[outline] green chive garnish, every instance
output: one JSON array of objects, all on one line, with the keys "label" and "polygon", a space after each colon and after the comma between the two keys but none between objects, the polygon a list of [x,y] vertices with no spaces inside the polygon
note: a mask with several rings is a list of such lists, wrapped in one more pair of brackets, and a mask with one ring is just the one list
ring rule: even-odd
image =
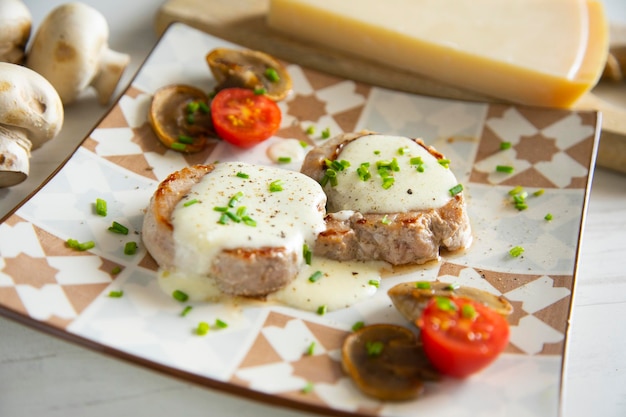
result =
[{"label": "green chive garnish", "polygon": [[330,138],[331,135],[330,128],[325,128],[322,132],[321,137],[323,138],[321,139],[326,139]]},{"label": "green chive garnish", "polygon": [[415,283],[415,287],[418,289],[430,289],[431,287],[431,286],[430,282],[420,281],[419,281]]},{"label": "green chive garnish", "polygon": [[312,252],[309,247],[308,244],[305,243],[303,246],[303,257],[307,265],[310,265],[312,260]]},{"label": "green chive garnish", "polygon": [[389,219],[387,214],[385,214],[381,220],[381,223],[387,225],[391,224],[391,220]]},{"label": "green chive garnish", "polygon": [[249,174],[243,172],[239,172],[235,175],[238,177],[243,179],[247,179],[249,178]]},{"label": "green chive garnish", "polygon": [[450,284],[445,287],[445,290],[452,291],[454,291],[460,288],[460,285],[458,284]]},{"label": "green chive garnish", "polygon": [[195,333],[198,335],[203,336],[207,334],[210,328],[208,323],[204,322],[200,322],[197,326]]},{"label": "green chive garnish", "polygon": [[463,191],[463,187],[462,184],[457,184],[456,186],[452,187],[449,191],[451,196],[455,196]]},{"label": "green chive garnish", "polygon": [[136,253],[138,246],[136,242],[132,241],[128,242],[127,242],[124,247],[124,254],[129,255],[133,255]]},{"label": "green chive garnish", "polygon": [[544,194],[545,190],[543,189],[539,189],[534,192],[533,191],[533,196],[538,197]]},{"label": "green chive garnish", "polygon": [[311,356],[314,354],[315,344],[316,346],[315,342],[311,342],[307,349],[306,355]]},{"label": "green chive garnish", "polygon": [[191,311],[193,307],[188,305],[188,306],[185,307],[180,314],[181,316],[185,317]]},{"label": "green chive garnish", "polygon": [[244,195],[243,192],[240,191],[238,192],[230,198],[228,205],[228,207],[229,207],[233,208],[241,199]]},{"label": "green chive garnish", "polygon": [[269,67],[271,68],[267,68],[264,73],[265,77],[272,82],[278,82],[280,79],[280,77],[276,69]]},{"label": "green chive garnish", "polygon": [[182,143],[178,142],[175,142],[170,145],[171,149],[178,151],[185,151],[186,149],[186,145]]},{"label": "green chive garnish", "polygon": [[75,239],[68,239],[66,242],[68,246],[72,249],[80,251],[85,251],[91,249],[95,247],[95,243],[93,241],[79,242]]},{"label": "green chive garnish", "polygon": [[352,327],[352,331],[357,331],[364,327],[365,325],[363,321],[359,321],[355,323],[354,323]]},{"label": "green chive garnish", "polygon": [[180,302],[186,302],[189,298],[189,296],[184,292],[179,290],[175,290],[172,294],[173,298]]},{"label": "green chive garnish", "polygon": [[220,329],[227,328],[228,326],[228,324],[220,319],[218,317],[215,322],[215,327]]},{"label": "green chive garnish", "polygon": [[195,204],[199,203],[199,200],[195,199],[193,199],[188,201],[183,204],[184,207],[188,207]]},{"label": "green chive garnish", "polygon": [[382,352],[384,348],[384,346],[383,342],[377,341],[366,341],[365,346],[368,356],[375,357],[375,356],[379,356]]},{"label": "green chive garnish", "polygon": [[314,384],[311,382],[307,382],[303,388],[302,389],[302,393],[308,394],[314,390]]},{"label": "green chive garnish", "polygon": [[188,103],[186,109],[188,113],[192,113],[196,112],[199,108],[200,105],[199,102],[198,102],[193,101]]},{"label": "green chive garnish", "polygon": [[461,309],[461,314],[463,318],[472,319],[476,318],[477,313],[474,307],[470,304],[464,304]]},{"label": "green chive garnish", "polygon": [[104,217],[105,216],[107,215],[107,203],[104,199],[97,198],[96,201],[95,206],[96,214]]},{"label": "green chive garnish", "polygon": [[282,181],[280,180],[275,180],[269,184],[269,191],[272,192],[278,192],[283,191]]},{"label": "green chive garnish", "polygon": [[509,250],[509,254],[514,257],[519,257],[524,252],[524,248],[521,246],[515,246]]},{"label": "green chive garnish", "polygon": [[178,138],[178,142],[185,144],[193,144],[194,140],[194,138],[189,136],[183,135],[179,135]]},{"label": "green chive garnish", "polygon": [[292,157],[279,157],[277,161],[282,164],[290,163],[292,159],[290,158]]},{"label": "green chive garnish", "polygon": [[446,168],[449,168],[450,160],[448,159],[439,159],[438,162],[440,165]]},{"label": "green chive garnish", "polygon": [[457,310],[457,305],[452,302],[450,298],[444,297],[436,297],[435,300],[437,306],[440,310],[447,311],[453,311]]},{"label": "green chive garnish", "polygon": [[379,288],[380,284],[381,283],[377,280],[373,279],[368,281],[368,284],[377,288]]},{"label": "green chive garnish", "polygon": [[509,173],[509,174],[514,172],[514,167],[505,165],[497,165],[496,167],[496,171],[499,172],[505,173]]},{"label": "green chive garnish", "polygon": [[311,282],[316,282],[323,277],[323,273],[322,272],[318,270],[319,271],[316,271],[307,279]]},{"label": "green chive garnish", "polygon": [[327,305],[322,305],[318,307],[317,312],[318,315],[325,315],[327,312]]},{"label": "green chive garnish", "polygon": [[512,145],[511,142],[505,141],[504,141],[500,143],[500,150],[505,150],[510,149]]},{"label": "green chive garnish", "polygon": [[257,225],[256,221],[249,216],[247,215],[246,215],[242,217],[242,219],[243,223],[248,226],[254,227]]},{"label": "green chive garnish", "polygon": [[118,290],[120,291],[110,291],[108,295],[109,297],[114,298],[121,298],[123,295],[123,290]]},{"label": "green chive garnish", "polygon": [[207,114],[210,112],[210,107],[204,102],[199,102],[199,108],[202,113]]},{"label": "green chive garnish", "polygon": [[126,235],[128,234],[129,230],[127,227],[115,221],[113,221],[111,226],[107,229],[110,231],[114,233]]},{"label": "green chive garnish", "polygon": [[517,186],[509,190],[508,194],[512,196],[522,193],[524,191],[523,187],[519,186]]},{"label": "green chive garnish", "polygon": [[551,213],[547,213],[544,217],[545,220],[547,221],[551,221],[553,219],[553,215]]},{"label": "green chive garnish", "polygon": [[254,90],[254,94],[257,95],[263,95],[267,92],[265,88],[255,88]]},{"label": "green chive garnish", "polygon": [[382,185],[383,189],[388,189],[392,187],[395,181],[394,177],[389,176],[384,178],[383,179]]},{"label": "green chive garnish", "polygon": [[312,125],[308,127],[307,128],[305,132],[308,135],[313,135],[315,132],[315,126]]},{"label": "green chive garnish", "polygon": [[121,267],[117,266],[113,268],[110,273],[112,275],[117,275],[122,271]]},{"label": "green chive garnish", "polygon": [[370,164],[369,162],[365,162],[360,164],[356,171],[362,181],[366,181],[371,178],[371,173],[370,175],[369,168]]}]

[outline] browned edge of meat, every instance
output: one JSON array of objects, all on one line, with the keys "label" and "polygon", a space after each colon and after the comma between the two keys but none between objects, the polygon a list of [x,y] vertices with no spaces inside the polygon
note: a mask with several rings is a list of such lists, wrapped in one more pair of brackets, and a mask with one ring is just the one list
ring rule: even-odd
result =
[{"label": "browned edge of meat", "polygon": [[[325,218],[327,229],[318,236],[314,249],[314,254],[341,261],[354,260],[383,260],[393,265],[420,264],[439,259],[440,247],[452,251],[468,247],[472,240],[471,227],[462,192],[453,197],[446,205],[436,209],[380,214],[355,212],[347,218],[343,215],[328,213]],[[303,162],[301,172],[319,181],[323,178],[326,168],[325,159],[336,160],[346,144],[363,136],[379,133],[364,131],[357,133],[348,133],[339,135],[330,139],[321,146],[310,151]],[[421,139],[412,139],[438,159],[443,159],[443,155],[432,147],[425,145]]]},{"label": "browned edge of meat", "polygon": [[[219,252],[212,264],[211,274],[220,290],[227,294],[239,296],[262,297],[277,290],[292,281],[298,272],[298,255],[284,247],[270,247],[249,249],[251,248],[225,249]],[[160,267],[170,269],[175,267],[176,244],[174,238],[171,217],[177,203],[206,175],[213,171],[215,165],[194,165],[174,172],[161,182],[151,199],[144,218],[142,236],[145,246]],[[208,207],[214,207],[209,203]]]}]

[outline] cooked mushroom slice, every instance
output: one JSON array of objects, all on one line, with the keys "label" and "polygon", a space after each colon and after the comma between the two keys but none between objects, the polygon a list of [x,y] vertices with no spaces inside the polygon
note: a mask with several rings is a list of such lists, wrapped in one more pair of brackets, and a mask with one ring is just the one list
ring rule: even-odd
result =
[{"label": "cooked mushroom slice", "polygon": [[460,286],[449,283],[437,281],[431,282],[427,281],[419,282],[413,282],[401,283],[391,288],[388,293],[395,307],[408,321],[413,322],[422,315],[424,309],[430,300],[434,297],[455,295],[455,296],[468,298],[486,305],[497,312],[502,315],[509,315],[513,310],[512,305],[504,298],[476,288],[464,286]]},{"label": "cooked mushroom slice", "polygon": [[53,87],[44,77],[33,71],[17,64],[5,63],[0,63],[0,187],[8,187],[19,183],[25,180],[29,173],[29,163],[30,151],[39,147],[57,135],[61,129],[64,117],[63,107],[59,96]]},{"label": "cooked mushroom slice", "polygon": [[129,55],[113,51],[108,47],[109,29],[104,16],[97,10],[83,3],[74,2],[61,5],[48,14],[37,31],[27,55],[26,65],[46,77],[57,90],[64,104],[68,104],[76,100],[80,93],[92,85],[96,90],[101,104],[108,103],[130,59]]},{"label": "cooked mushroom slice", "polygon": [[167,147],[174,150],[187,153],[198,152],[204,148],[209,137],[216,137],[212,124],[208,96],[200,89],[185,85],[170,85],[157,90],[153,96],[149,112],[149,121],[153,130],[161,142]]},{"label": "cooked mushroom slice", "polygon": [[24,3],[20,0],[0,0],[0,62],[22,63],[25,53],[25,47],[30,36],[32,21],[31,13]]},{"label": "cooked mushroom slice", "polygon": [[212,73],[218,84],[216,90],[232,87],[240,87],[254,89],[263,89],[266,95],[273,100],[277,101],[285,98],[292,88],[292,80],[285,67],[278,61],[268,54],[259,51],[247,50],[238,50],[223,48],[217,48],[207,54],[206,59]]},{"label": "cooked mushroom slice", "polygon": [[367,395],[380,400],[391,401],[409,400],[418,397],[424,390],[424,381],[435,381],[439,379],[439,375],[434,369],[425,356],[416,336],[407,328],[401,326],[385,324],[376,324],[361,328],[347,337],[342,347],[342,361],[344,369],[360,390]]}]

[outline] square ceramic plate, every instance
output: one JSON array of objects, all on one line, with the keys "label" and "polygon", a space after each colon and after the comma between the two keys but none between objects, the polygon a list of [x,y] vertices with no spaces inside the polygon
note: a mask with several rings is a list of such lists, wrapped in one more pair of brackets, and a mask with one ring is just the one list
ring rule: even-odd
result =
[{"label": "square ceramic plate", "polygon": [[[178,23],[170,27],[116,105],[95,128],[57,174],[0,225],[0,313],[77,342],[201,384],[267,402],[326,414],[400,416],[418,415],[491,416],[558,415],[569,319],[571,310],[579,245],[599,129],[597,113],[534,109],[516,106],[461,102],[422,97],[369,86],[291,65],[287,67],[294,80],[294,94],[280,104],[283,114],[282,129],[268,141],[246,152],[218,141],[202,153],[186,156],[160,146],[147,122],[147,112],[153,91],[168,84],[185,83],[210,91],[215,84],[203,57],[214,47],[233,45]],[[195,303],[189,315],[180,316],[183,305],[158,288],[155,264],[140,242],[143,212],[158,183],[170,173],[193,163],[234,160],[271,165],[265,150],[273,143],[289,137],[318,144],[321,138],[304,134],[310,125],[335,134],[365,129],[422,138],[452,160],[451,168],[465,188],[475,239],[467,252],[443,257],[440,262],[387,275],[374,296],[351,307],[321,315],[275,305],[234,306],[226,304]],[[440,383],[429,384],[423,397],[411,402],[383,403],[364,397],[342,372],[339,353],[342,341],[356,321],[408,325],[391,305],[386,291],[398,282],[438,279],[481,288],[505,297],[514,305],[509,348],[490,368],[464,381],[445,379]],[[542,196],[528,198],[528,210],[518,211],[512,205],[507,191],[519,185],[530,193],[543,188]],[[199,321],[214,322],[217,317],[228,322],[229,327],[201,337],[192,332]],[[65,245],[67,238],[95,242],[95,249],[76,253]],[[128,225],[132,232],[126,237],[106,231],[113,220]],[[109,204],[108,217],[97,216],[92,209],[96,198],[104,198]],[[134,255],[123,254],[124,242],[138,241],[140,250]],[[524,255],[514,258],[507,252],[516,244],[525,247]],[[494,171],[497,164],[515,166],[511,175]],[[107,297],[111,290],[124,290],[121,298]],[[311,341],[317,344],[313,355],[304,354]],[[500,142],[511,142],[512,148],[500,151]],[[301,391],[312,382],[313,392]],[[553,220],[545,221],[545,214],[553,213]],[[300,169],[296,162],[286,169]]]}]

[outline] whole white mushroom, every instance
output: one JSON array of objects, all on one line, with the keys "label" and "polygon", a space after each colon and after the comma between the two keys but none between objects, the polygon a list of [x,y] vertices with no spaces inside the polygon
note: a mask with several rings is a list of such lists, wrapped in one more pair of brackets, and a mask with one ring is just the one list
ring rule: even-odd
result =
[{"label": "whole white mushroom", "polygon": [[25,48],[31,33],[32,17],[30,11],[21,0],[0,0],[0,62],[22,63],[25,53]]},{"label": "whole white mushroom", "polygon": [[17,64],[0,62],[0,187],[7,187],[15,185],[25,180],[29,173],[29,165],[30,151],[39,147],[56,136],[62,128],[64,117],[63,105],[59,96],[54,88],[44,77],[32,70]]},{"label": "whole white mushroom", "polygon": [[61,5],[50,12],[44,19],[33,38],[32,45],[27,54],[26,66],[43,75],[56,89],[65,105],[74,102],[81,93],[90,86],[95,87],[101,105],[108,103],[130,59],[129,55],[111,50],[108,45],[109,29],[105,18],[99,11],[83,3],[75,2]]}]

